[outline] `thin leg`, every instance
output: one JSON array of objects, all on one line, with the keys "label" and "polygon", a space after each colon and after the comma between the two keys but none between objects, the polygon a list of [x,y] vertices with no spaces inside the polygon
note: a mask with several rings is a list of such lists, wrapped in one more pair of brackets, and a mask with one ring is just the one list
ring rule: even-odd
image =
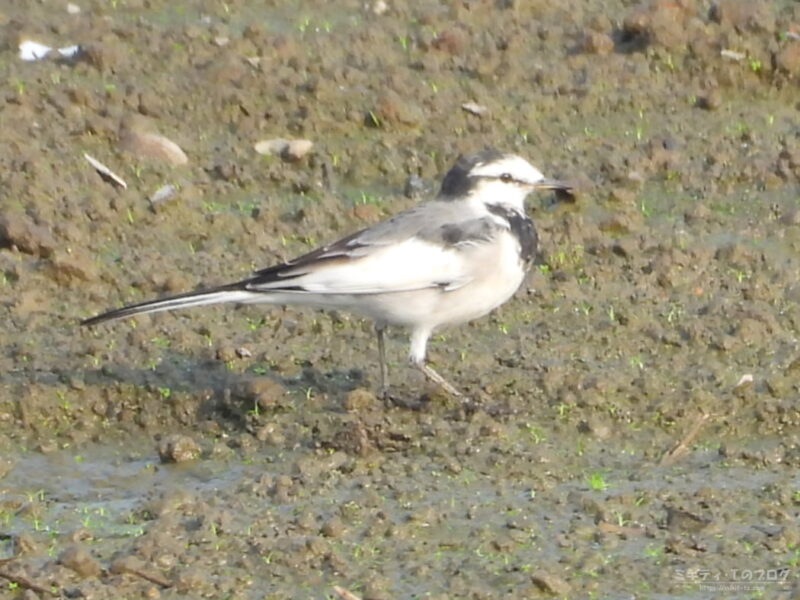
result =
[{"label": "thin leg", "polygon": [[431,381],[446,391],[446,392],[455,397],[462,400],[466,399],[465,395],[459,391],[430,366],[423,362],[421,363],[415,363],[415,366]]},{"label": "thin leg", "polygon": [[462,400],[466,399],[465,395],[459,391],[431,367],[425,361],[427,342],[431,334],[431,330],[418,329],[411,332],[411,346],[409,358],[411,364],[420,370],[426,377],[426,378],[440,387],[453,396]]},{"label": "thin leg", "polygon": [[379,354],[380,372],[380,393],[381,397],[386,397],[388,394],[388,388],[389,384],[388,377],[388,370],[385,353],[385,341],[384,337],[385,325],[377,323],[375,327],[377,338]]}]

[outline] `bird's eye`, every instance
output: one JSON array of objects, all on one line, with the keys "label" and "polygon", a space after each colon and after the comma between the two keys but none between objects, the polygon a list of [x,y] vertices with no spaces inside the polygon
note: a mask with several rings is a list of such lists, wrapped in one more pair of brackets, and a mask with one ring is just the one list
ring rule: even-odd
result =
[{"label": "bird's eye", "polygon": [[508,173],[504,173],[500,175],[500,180],[505,183],[509,183],[514,180],[513,179],[512,175]]}]

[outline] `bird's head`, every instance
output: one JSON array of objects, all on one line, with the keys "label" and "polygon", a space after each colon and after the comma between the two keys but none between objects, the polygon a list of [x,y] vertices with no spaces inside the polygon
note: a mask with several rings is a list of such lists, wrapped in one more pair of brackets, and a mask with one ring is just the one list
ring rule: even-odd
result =
[{"label": "bird's head", "polygon": [[524,212],[524,201],[529,192],[539,189],[571,190],[569,183],[546,178],[536,167],[518,155],[501,153],[495,150],[488,149],[473,154],[461,156],[444,177],[439,196],[445,200],[468,199],[489,204],[500,204],[520,212]]}]

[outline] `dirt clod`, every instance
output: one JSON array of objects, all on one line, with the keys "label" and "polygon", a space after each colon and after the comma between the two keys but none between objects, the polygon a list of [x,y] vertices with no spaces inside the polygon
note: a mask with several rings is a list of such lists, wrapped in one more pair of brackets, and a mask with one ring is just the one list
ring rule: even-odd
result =
[{"label": "dirt clod", "polygon": [[189,461],[196,459],[200,455],[201,449],[194,439],[188,436],[177,434],[171,434],[161,439],[158,444],[158,453],[162,462],[167,463],[177,463]]},{"label": "dirt clod", "polygon": [[47,258],[52,255],[58,244],[47,227],[37,225],[29,218],[23,215],[10,213],[0,216],[0,248],[8,248],[15,247],[23,252]]},{"label": "dirt clod", "polygon": [[563,596],[569,594],[571,590],[571,586],[563,579],[557,575],[543,571],[539,571],[531,576],[532,582],[542,591],[551,595],[558,596]]},{"label": "dirt clod", "polygon": [[82,577],[88,577],[97,576],[101,573],[102,568],[98,560],[92,556],[88,550],[82,546],[75,545],[67,547],[59,556],[58,560],[60,564],[70,569]]}]

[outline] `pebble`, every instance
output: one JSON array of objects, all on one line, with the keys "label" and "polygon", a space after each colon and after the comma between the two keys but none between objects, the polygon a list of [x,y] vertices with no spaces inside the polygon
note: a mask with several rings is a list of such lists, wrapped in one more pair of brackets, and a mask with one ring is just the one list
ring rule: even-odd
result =
[{"label": "pebble", "polygon": [[338,516],[334,516],[322,525],[321,531],[322,535],[329,538],[338,538],[345,532],[346,528],[342,520]]},{"label": "pebble", "polygon": [[590,54],[606,55],[612,52],[615,46],[613,39],[608,34],[595,31],[588,31],[584,33],[583,46],[583,51]]},{"label": "pebble", "polygon": [[572,588],[565,580],[558,576],[544,571],[540,571],[533,574],[531,578],[532,582],[542,591],[557,596],[567,596]]},{"label": "pebble", "polygon": [[280,138],[265,140],[256,143],[254,147],[259,154],[266,155],[277,155],[287,162],[296,162],[302,159],[310,152],[313,147],[313,142],[306,139],[295,139],[291,140]]},{"label": "pebble", "polygon": [[171,184],[167,184],[161,187],[148,197],[148,200],[151,206],[160,203],[174,195],[178,188]]},{"label": "pebble", "polygon": [[141,158],[147,158],[177,166],[186,164],[190,161],[187,156],[175,142],[157,133],[148,130],[148,126],[144,120],[136,117],[123,118],[120,128],[119,136],[120,148]]},{"label": "pebble", "polygon": [[712,89],[706,94],[698,99],[697,106],[703,109],[711,111],[716,110],[722,106],[722,93],[717,89]]},{"label": "pebble", "polygon": [[300,139],[291,140],[281,154],[282,158],[290,162],[295,162],[300,160],[311,151],[313,144],[310,140]]},{"label": "pebble", "polygon": [[461,108],[471,114],[481,117],[488,114],[489,111],[487,107],[473,102],[462,103]]}]

